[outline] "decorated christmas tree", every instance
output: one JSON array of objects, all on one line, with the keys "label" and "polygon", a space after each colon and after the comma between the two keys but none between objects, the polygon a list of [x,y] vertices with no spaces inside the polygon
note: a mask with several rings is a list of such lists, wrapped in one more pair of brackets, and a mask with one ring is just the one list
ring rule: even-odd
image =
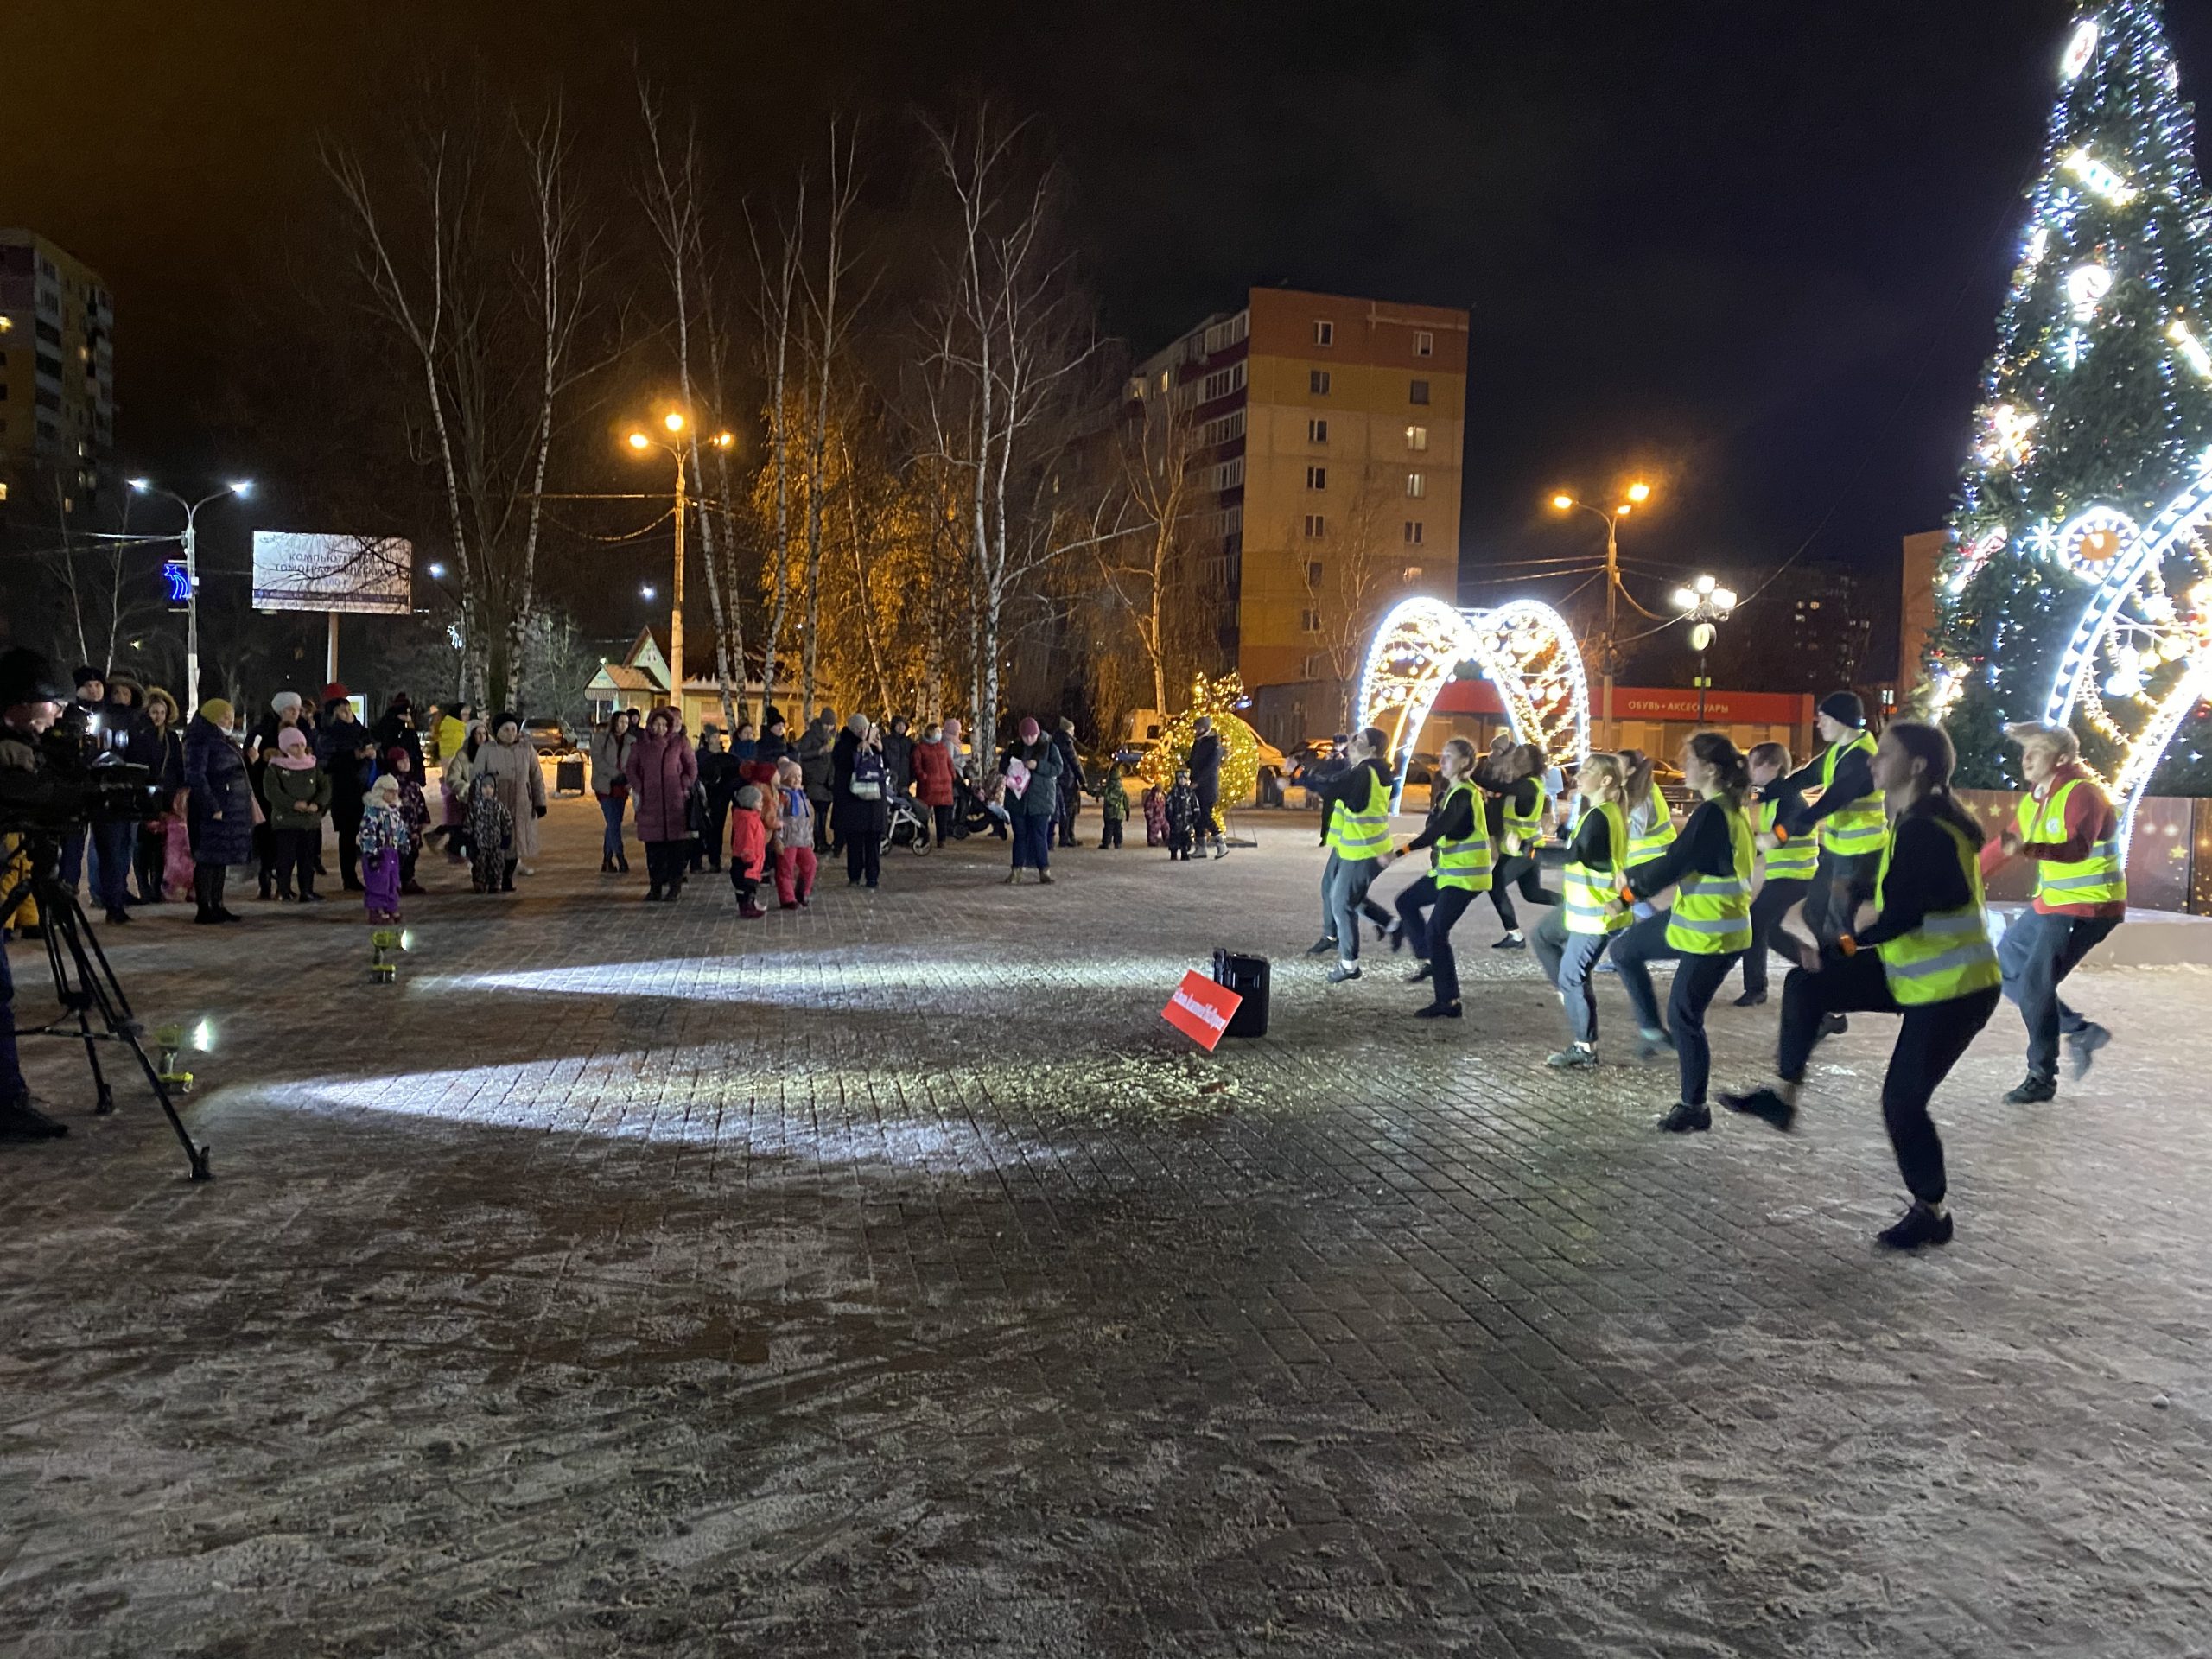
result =
[{"label": "decorated christmas tree", "polygon": [[1201,674],[1195,678],[1190,703],[1163,727],[1160,738],[1138,769],[1143,782],[1164,790],[1172,785],[1176,769],[1182,766],[1195,735],[1195,722],[1199,716],[1210,716],[1223,747],[1219,801],[1230,805],[1241,805],[1251,800],[1257,777],[1258,744],[1254,730],[1236,711],[1246,700],[1240,677],[1232,673],[1213,680]]},{"label": "decorated christmas tree", "polygon": [[2210,772],[2198,716],[2172,709],[2204,621],[2212,621],[2212,560],[2192,536],[2141,580],[2093,651],[2069,658],[2069,641],[2144,526],[2204,470],[2212,444],[2212,219],[2194,159],[2192,123],[2155,0],[2110,0],[2077,18],[2056,65],[2060,92],[1980,406],[1939,599],[1935,683],[1961,757],[1961,782],[1986,786],[2017,785],[2002,724],[2044,715],[2062,669],[2094,657],[2071,713],[2091,765],[2116,776],[2133,752],[2183,726],[2159,786],[2186,785],[2176,768]]}]

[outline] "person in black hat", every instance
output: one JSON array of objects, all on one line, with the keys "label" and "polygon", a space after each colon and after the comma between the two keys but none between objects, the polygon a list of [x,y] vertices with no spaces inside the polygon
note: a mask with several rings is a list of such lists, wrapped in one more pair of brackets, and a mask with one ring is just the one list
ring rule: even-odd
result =
[{"label": "person in black hat", "polygon": [[[48,661],[36,652],[19,648],[0,655],[0,802],[30,798],[35,792],[35,775],[44,766],[39,739],[55,721],[69,693],[54,681]],[[0,1140],[17,1141],[50,1138],[67,1134],[67,1127],[47,1115],[31,1095],[20,1070],[12,1013],[13,984],[4,949],[0,949]],[[0,926],[11,918],[0,915]]]},{"label": "person in black hat", "polygon": [[[1799,802],[1758,838],[1761,849],[1770,851],[1809,836],[1817,837],[1818,857],[1812,882],[1803,899],[1807,924],[1824,944],[1847,933],[1859,908],[1872,897],[1886,830],[1883,794],[1873,785],[1872,762],[1877,743],[1868,730],[1864,706],[1858,695],[1847,690],[1831,693],[1819,704],[1815,725],[1827,747],[1822,754],[1782,782],[1777,792]],[[1802,804],[1805,792],[1819,790],[1814,804]]]},{"label": "person in black hat", "polygon": [[[73,696],[66,698],[60,719],[89,739],[97,733],[106,706],[105,669],[82,664],[75,668],[72,677],[75,690]],[[74,893],[85,872],[86,830],[78,827],[62,837],[60,871],[62,882]]]}]

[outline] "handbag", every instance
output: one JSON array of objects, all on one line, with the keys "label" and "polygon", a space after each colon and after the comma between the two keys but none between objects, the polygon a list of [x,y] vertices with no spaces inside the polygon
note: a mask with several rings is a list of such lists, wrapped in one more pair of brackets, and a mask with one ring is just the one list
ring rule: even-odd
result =
[{"label": "handbag", "polygon": [[883,786],[877,779],[855,777],[849,785],[849,791],[855,798],[875,803],[883,799]]}]

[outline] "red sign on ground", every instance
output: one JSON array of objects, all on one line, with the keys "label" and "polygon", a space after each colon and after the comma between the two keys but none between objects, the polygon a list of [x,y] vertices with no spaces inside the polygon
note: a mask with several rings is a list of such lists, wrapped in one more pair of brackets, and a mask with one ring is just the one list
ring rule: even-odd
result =
[{"label": "red sign on ground", "polygon": [[1218,984],[1197,970],[1189,970],[1161,1013],[1166,1020],[1210,1051],[1216,1048],[1230,1020],[1243,1001],[1240,994]]}]

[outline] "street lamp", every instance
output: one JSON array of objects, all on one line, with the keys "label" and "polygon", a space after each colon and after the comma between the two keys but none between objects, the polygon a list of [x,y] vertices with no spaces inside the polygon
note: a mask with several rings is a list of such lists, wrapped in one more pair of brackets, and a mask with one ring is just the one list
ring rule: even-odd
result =
[{"label": "street lamp", "polygon": [[[675,460],[674,511],[674,552],[671,589],[671,619],[669,659],[672,704],[681,711],[684,683],[683,620],[685,524],[689,505],[685,473],[686,460],[695,454],[699,441],[696,435],[687,438],[688,416],[672,410],[664,416],[659,424],[668,437],[658,437],[641,427],[627,433],[626,442],[632,452],[641,455],[654,446],[662,448]],[[734,444],[734,434],[724,431],[706,441],[713,447],[727,450]],[[645,597],[651,601],[654,590],[649,586],[641,589]]]},{"label": "street lamp", "polygon": [[175,492],[155,485],[146,477],[129,479],[129,486],[137,493],[157,495],[174,501],[184,508],[187,518],[181,537],[186,570],[188,629],[187,705],[195,712],[200,702],[199,693],[198,584],[196,565],[196,513],[200,508],[230,495],[243,500],[251,495],[253,486],[251,480],[237,480],[194,502]]},{"label": "street lamp", "polygon": [[1696,679],[1699,698],[1697,720],[1701,725],[1705,718],[1707,695],[1712,683],[1707,671],[1707,652],[1717,635],[1717,625],[1729,619],[1738,601],[1735,591],[1719,585],[1712,575],[1700,575],[1689,587],[1677,588],[1671,595],[1671,601],[1690,623],[1690,643],[1699,654],[1699,669]]},{"label": "street lamp", "polygon": [[1605,529],[1606,621],[1602,647],[1603,694],[1602,722],[1608,739],[1618,747],[1618,730],[1614,715],[1614,693],[1618,659],[1619,575],[1617,532],[1619,521],[1630,514],[1634,505],[1648,502],[1653,492],[1648,483],[1636,480],[1624,492],[1626,498],[1609,512],[1580,500],[1564,491],[1553,496],[1550,505],[1558,512],[1584,511],[1600,519]]}]

